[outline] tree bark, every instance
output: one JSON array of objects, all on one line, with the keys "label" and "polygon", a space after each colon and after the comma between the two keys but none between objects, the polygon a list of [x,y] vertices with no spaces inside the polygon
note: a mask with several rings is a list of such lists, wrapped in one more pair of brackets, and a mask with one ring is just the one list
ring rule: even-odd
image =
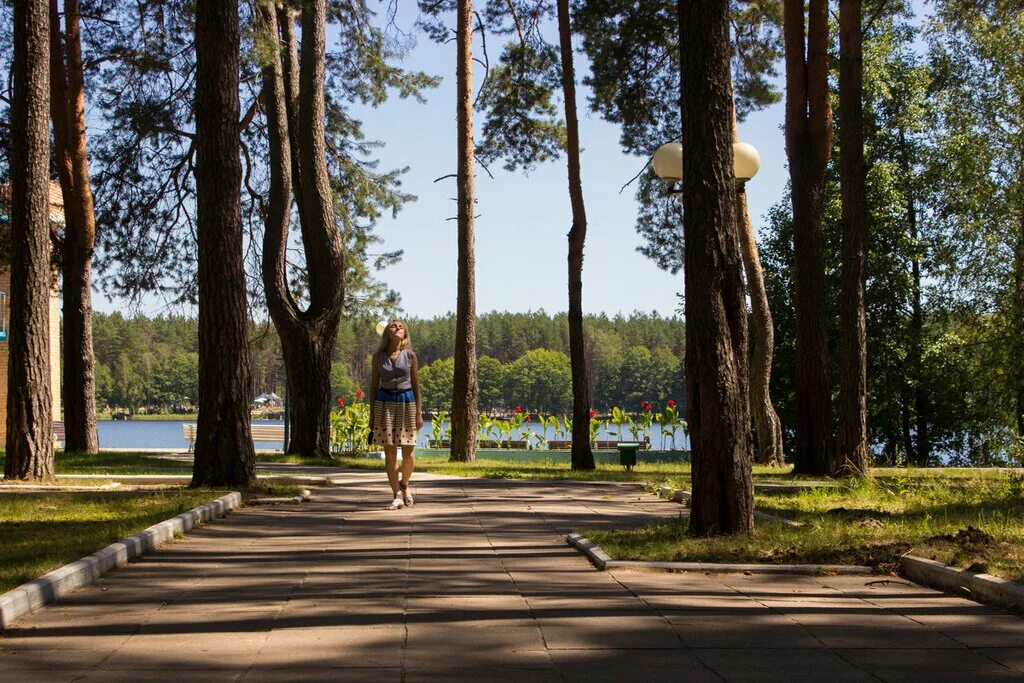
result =
[{"label": "tree bark", "polygon": [[783,0],[786,83],[785,138],[790,171],[794,230],[794,269],[796,329],[796,416],[795,473],[821,475],[832,473],[833,455],[831,405],[825,308],[825,289],[822,220],[825,173],[832,142],[832,119],[827,78],[828,20],[828,0],[810,0],[807,37],[805,42],[804,0]]},{"label": "tree bark", "polygon": [[866,167],[864,155],[864,124],[862,94],[863,65],[862,46],[863,39],[861,0],[840,0],[839,8],[840,56],[839,79],[839,103],[841,115],[840,140],[840,163],[843,239],[840,322],[841,332],[839,411],[837,455],[831,475],[868,475],[871,459],[867,442],[867,342],[865,288],[869,232],[866,190]]},{"label": "tree bark", "polygon": [[50,330],[49,307],[51,289],[49,199],[49,133],[48,126],[49,92],[49,12],[46,0],[15,0],[13,16],[13,99],[11,105],[11,219],[11,275],[5,477],[20,480],[48,481],[54,478],[50,358]]},{"label": "tree bark", "polygon": [[79,0],[64,0],[65,31],[62,41],[56,0],[50,0],[51,111],[58,175],[64,200],[65,232],[61,257],[63,281],[64,360],[63,367],[63,403],[67,452],[97,453],[98,449],[95,395],[95,363],[92,338],[91,270],[95,243],[95,218],[92,193],[88,170],[84,97],[84,74],[81,53]]},{"label": "tree bark", "polygon": [[1024,334],[1020,331],[1024,330],[1024,194],[1018,200],[1019,212],[1017,218],[1017,241],[1015,246],[1014,269],[1014,316],[1016,320],[1015,331],[1016,348],[1015,359],[1016,374],[1014,391],[1015,395],[1014,407],[1018,437],[1024,438]]},{"label": "tree bark", "polygon": [[581,179],[579,130],[576,105],[575,76],[568,0],[558,0],[557,6],[562,74],[563,98],[566,118],[568,185],[572,211],[572,226],[568,235],[568,273],[569,293],[568,314],[570,358],[573,395],[573,415],[571,465],[573,470],[594,470],[595,464],[589,436],[591,401],[588,369],[586,360],[582,305],[582,278],[587,222]]},{"label": "tree bark", "polygon": [[[737,201],[737,219],[748,292],[751,302],[753,329],[750,376],[750,406],[758,441],[757,462],[774,467],[782,466],[784,461],[781,423],[771,402],[770,385],[774,343],[773,321],[767,297],[753,223],[750,217],[744,183],[740,184]],[[733,143],[738,142],[738,128],[734,107],[732,129]]]},{"label": "tree bark", "polygon": [[450,460],[455,461],[475,461],[479,387],[477,378],[474,231],[474,154],[472,108],[472,25],[473,9],[471,0],[458,0],[457,5],[457,127],[458,149],[457,187],[458,223],[458,262],[456,328],[454,364],[454,389],[452,405]]},{"label": "tree bark", "polygon": [[247,312],[240,203],[242,172],[240,158],[239,109],[239,63],[240,33],[237,1],[206,0],[196,5],[195,39],[197,72],[195,102],[199,312],[199,409],[192,486],[252,486],[255,482],[255,457],[250,427],[251,391]]},{"label": "tree bark", "polygon": [[693,496],[689,530],[696,535],[753,532],[752,448],[747,359],[747,317],[733,173],[732,138],[733,99],[730,68],[731,58],[729,0],[711,0],[701,3],[679,1],[681,60],[681,106],[684,156],[683,183],[686,334],[686,370],[689,401],[688,410],[693,466]]},{"label": "tree bark", "polygon": [[[290,432],[286,451],[310,457],[327,457],[330,452],[330,364],[337,338],[344,297],[344,266],[343,247],[333,208],[333,197],[325,160],[324,106],[325,2],[316,0],[307,4],[302,14],[303,48],[299,57],[292,15],[283,9],[275,12],[261,5],[258,16],[269,44],[283,48],[274,50],[263,70],[264,88],[270,140],[271,184],[264,238],[262,273],[270,314],[280,337],[287,374]],[[299,211],[301,234],[309,275],[310,305],[303,311],[288,288],[286,266],[291,200],[293,192]]]},{"label": "tree bark", "polygon": [[[911,311],[910,330],[911,334],[910,365],[914,374],[913,387],[913,396],[916,434],[913,451],[908,450],[908,461],[914,462],[920,466],[927,466],[930,456],[930,443],[928,422],[930,409],[923,381],[923,368],[924,320],[921,285],[921,260],[919,234],[915,201],[913,195],[909,193],[907,210],[911,239],[914,250],[911,262],[912,285],[911,290]],[[908,436],[908,449],[910,441]]]}]

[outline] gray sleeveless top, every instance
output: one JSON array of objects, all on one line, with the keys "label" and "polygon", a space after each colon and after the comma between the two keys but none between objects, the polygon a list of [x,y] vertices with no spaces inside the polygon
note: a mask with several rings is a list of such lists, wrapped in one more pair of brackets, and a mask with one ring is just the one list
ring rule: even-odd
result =
[{"label": "gray sleeveless top", "polygon": [[379,387],[391,391],[401,391],[412,389],[411,373],[412,369],[412,350],[405,349],[399,352],[398,356],[393,361],[387,352],[378,350],[377,357],[379,376]]}]

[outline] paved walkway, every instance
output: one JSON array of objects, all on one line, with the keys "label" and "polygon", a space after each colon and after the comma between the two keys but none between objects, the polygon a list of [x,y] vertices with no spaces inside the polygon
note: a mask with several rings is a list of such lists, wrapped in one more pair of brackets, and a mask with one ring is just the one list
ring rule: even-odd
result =
[{"label": "paved walkway", "polygon": [[895,580],[878,577],[806,577],[599,572],[564,543],[560,533],[593,526],[632,526],[646,520],[680,514],[678,505],[660,501],[632,485],[494,482],[422,475],[414,485],[419,502],[413,510],[384,511],[386,487],[381,473],[353,473],[338,477],[340,487],[316,491],[313,502],[292,508],[245,508],[21,621],[0,640],[0,680],[13,682],[91,680],[271,681],[342,680],[401,681],[730,680],[1024,680],[1024,619]]}]

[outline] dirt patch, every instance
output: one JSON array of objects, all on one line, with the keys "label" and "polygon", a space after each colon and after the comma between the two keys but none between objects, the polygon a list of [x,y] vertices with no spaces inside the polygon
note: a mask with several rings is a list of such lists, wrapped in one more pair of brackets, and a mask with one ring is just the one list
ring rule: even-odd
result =
[{"label": "dirt patch", "polygon": [[761,560],[768,560],[774,563],[792,563],[799,564],[812,563],[857,565],[873,567],[878,573],[898,573],[900,558],[911,550],[911,544],[895,542],[891,543],[865,544],[856,547],[838,548],[831,548],[821,555],[794,550],[772,553],[770,558],[762,557]]},{"label": "dirt patch", "polygon": [[950,543],[956,546],[965,553],[984,556],[986,551],[999,545],[994,537],[980,529],[968,525],[967,529],[959,529],[955,534],[947,534],[930,537],[926,542],[941,542]]},{"label": "dirt patch", "polygon": [[[991,535],[981,529],[969,526],[965,529],[960,529],[954,534],[944,534],[931,537],[924,542],[934,549],[946,549],[951,552],[951,556],[944,561],[955,566],[965,567],[966,571],[974,573],[989,573],[989,563],[1002,544]],[[937,555],[933,553],[931,559],[938,559]]]}]

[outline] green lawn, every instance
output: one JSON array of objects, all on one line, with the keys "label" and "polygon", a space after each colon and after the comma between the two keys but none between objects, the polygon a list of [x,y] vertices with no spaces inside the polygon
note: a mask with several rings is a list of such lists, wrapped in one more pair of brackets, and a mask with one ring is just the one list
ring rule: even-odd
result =
[{"label": "green lawn", "polygon": [[[125,475],[148,474],[178,474],[189,475],[192,469],[190,464],[156,457],[152,454],[131,452],[116,452],[102,451],[95,455],[58,452],[55,455],[55,470],[57,474],[116,474]],[[2,467],[6,456],[0,452],[0,467]]]},{"label": "green lawn", "polygon": [[0,592],[6,591],[67,563],[88,555],[124,537],[132,535],[147,527],[224,495],[227,491],[202,489],[178,489],[158,492],[75,493],[38,494],[5,492],[0,494]]},{"label": "green lawn", "polygon": [[614,559],[729,562],[869,564],[883,570],[894,570],[901,555],[910,552],[964,568],[983,571],[1024,582],[1024,474],[1005,471],[955,471],[946,476],[937,471],[880,470],[875,478],[842,483],[838,490],[815,489],[793,494],[757,494],[757,509],[804,522],[801,529],[760,521],[753,536],[702,538],[689,537],[684,519],[629,531],[577,530],[603,547]]}]

